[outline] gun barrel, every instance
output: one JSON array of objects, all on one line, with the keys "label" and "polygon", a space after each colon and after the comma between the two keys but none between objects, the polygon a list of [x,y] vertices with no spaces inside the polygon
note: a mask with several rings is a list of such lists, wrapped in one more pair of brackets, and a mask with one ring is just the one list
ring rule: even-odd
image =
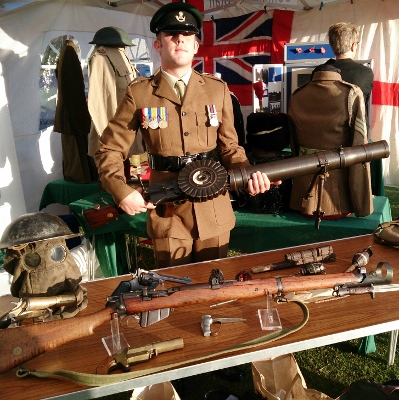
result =
[{"label": "gun barrel", "polygon": [[289,158],[237,169],[229,170],[228,175],[230,190],[246,189],[249,180],[254,172],[259,171],[265,173],[271,181],[283,180],[310,174],[314,174],[319,171],[322,166],[326,165],[328,170],[340,169],[361,163],[365,163],[384,158],[389,157],[389,148],[388,143],[384,140],[375,142],[351,147],[340,148],[335,150],[323,151],[298,157]]}]

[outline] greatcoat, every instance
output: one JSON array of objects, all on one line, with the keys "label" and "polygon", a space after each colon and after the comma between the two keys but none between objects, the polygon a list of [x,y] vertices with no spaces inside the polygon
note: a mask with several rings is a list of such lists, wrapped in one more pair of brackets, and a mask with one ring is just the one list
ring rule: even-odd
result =
[{"label": "greatcoat", "polygon": [[[365,110],[363,94],[360,88],[347,82],[343,81],[339,73],[330,71],[317,71],[310,82],[297,89],[290,98],[288,113],[292,135],[292,149],[295,156],[307,154],[322,150],[332,150],[340,146],[349,147],[367,143],[367,133],[365,121]],[[358,217],[367,216],[373,212],[370,169],[369,162],[365,165],[357,164],[344,169],[330,171],[324,185],[321,210],[325,212],[325,216],[336,216],[354,212]],[[317,181],[307,202],[303,202],[313,176],[307,175],[294,178],[290,202],[290,207],[305,214],[312,215],[317,208],[319,179]]]},{"label": "greatcoat", "polygon": [[76,51],[76,45],[71,41],[67,41],[60,50],[60,54],[57,63],[56,73],[58,89],[54,126],[54,131],[61,133],[63,172],[64,180],[80,183],[88,183],[98,179],[96,167],[92,157],[87,156],[88,148],[88,135],[90,128],[90,117],[86,101],[83,74],[79,58]]},{"label": "greatcoat", "polygon": [[[238,140],[234,125],[234,118],[231,97],[226,83],[211,75],[203,75],[193,70],[182,103],[160,70],[159,70],[150,78],[140,77],[128,86],[125,97],[119,105],[114,118],[110,121],[100,140],[100,147],[96,154],[96,159],[99,166],[100,177],[103,188],[111,194],[117,204],[132,192],[132,188],[126,184],[122,162],[128,155],[128,151],[140,128],[149,154],[161,156],[178,156],[191,155],[211,151],[217,147],[222,165],[227,169],[250,165],[243,148],[238,145]],[[234,227],[235,219],[228,193],[210,200],[192,203],[188,201],[181,205],[175,206],[173,216],[159,217],[154,210],[150,210],[147,227],[148,233],[152,239],[166,238],[195,239],[205,240],[226,233]],[[143,123],[143,109],[165,107],[168,117],[168,127],[152,129]],[[179,174],[173,171],[151,171],[150,183],[176,179]],[[218,126],[211,126],[208,106],[214,106],[217,114]]]},{"label": "greatcoat", "polygon": [[[89,60],[88,67],[89,88],[88,95],[88,107],[92,121],[89,137],[88,150],[88,154],[93,157],[99,145],[99,138],[107,125],[109,120],[113,117],[118,104],[125,95],[126,87],[136,78],[136,69],[131,63],[125,51],[125,47],[114,47],[97,45],[92,55]],[[142,145],[140,136],[129,153],[128,155],[144,153],[145,150]]]}]

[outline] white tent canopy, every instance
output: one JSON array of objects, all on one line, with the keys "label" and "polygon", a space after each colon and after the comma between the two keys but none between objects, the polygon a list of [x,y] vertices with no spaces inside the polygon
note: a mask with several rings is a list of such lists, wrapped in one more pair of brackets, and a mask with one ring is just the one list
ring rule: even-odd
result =
[{"label": "white tent canopy", "polygon": [[[160,61],[152,46],[154,36],[149,30],[150,18],[162,2],[158,0],[117,0],[113,2],[102,0],[39,0],[21,3],[10,0],[0,2],[0,109],[1,137],[0,158],[0,234],[11,221],[23,213],[38,211],[42,191],[48,182],[62,177],[61,143],[59,134],[52,131],[51,125],[41,130],[40,124],[43,99],[39,84],[44,54],[51,44],[51,40],[68,34],[78,41],[83,65],[91,48],[88,43],[97,30],[105,26],[117,26],[128,32],[139,46],[135,50],[137,59],[150,59],[156,68]],[[360,59],[374,58],[375,81],[398,85],[398,56],[399,8],[396,0],[278,0],[271,1],[235,0],[229,3],[215,0],[205,0],[205,19],[236,16],[264,8],[295,10],[291,38],[292,42],[309,42],[326,41],[326,32],[331,23],[350,20],[361,27]],[[399,185],[398,164],[398,147],[396,140],[399,123],[398,107],[389,105],[373,105],[371,127],[373,140],[386,139],[391,145],[391,158],[385,164],[385,180],[387,184]]]}]

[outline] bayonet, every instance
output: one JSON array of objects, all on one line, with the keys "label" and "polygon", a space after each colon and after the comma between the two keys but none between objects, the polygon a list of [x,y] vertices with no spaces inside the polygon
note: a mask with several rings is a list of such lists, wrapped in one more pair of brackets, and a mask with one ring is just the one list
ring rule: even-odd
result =
[{"label": "bayonet", "polygon": [[360,294],[370,294],[374,298],[376,293],[380,293],[389,292],[399,291],[399,284],[388,284],[386,285],[380,285],[358,286],[349,287],[347,286],[342,286],[334,288],[333,292],[333,296],[341,297],[349,295]]}]

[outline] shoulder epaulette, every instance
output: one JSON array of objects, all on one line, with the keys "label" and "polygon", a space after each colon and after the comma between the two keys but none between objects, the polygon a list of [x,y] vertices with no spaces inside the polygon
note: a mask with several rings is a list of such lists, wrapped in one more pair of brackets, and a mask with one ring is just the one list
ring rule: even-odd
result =
[{"label": "shoulder epaulette", "polygon": [[141,83],[149,80],[153,78],[153,76],[147,77],[143,76],[139,76],[135,78],[131,83],[131,85]]},{"label": "shoulder epaulette", "polygon": [[211,74],[201,74],[197,72],[200,75],[207,78],[220,82],[223,82],[223,80]]},{"label": "shoulder epaulette", "polygon": [[358,86],[356,85],[355,85],[349,82],[342,80],[341,83],[352,88],[354,88]]}]

